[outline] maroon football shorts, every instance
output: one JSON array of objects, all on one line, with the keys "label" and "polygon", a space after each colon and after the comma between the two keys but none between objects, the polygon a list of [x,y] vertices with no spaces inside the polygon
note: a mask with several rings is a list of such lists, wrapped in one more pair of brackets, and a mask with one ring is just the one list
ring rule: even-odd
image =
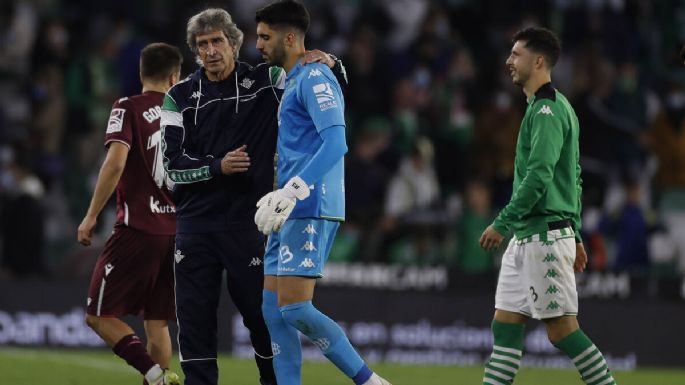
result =
[{"label": "maroon football shorts", "polygon": [[145,320],[175,320],[174,280],[173,269],[174,235],[151,235],[123,226],[117,226],[105,246],[95,265],[88,293],[87,306],[87,314],[105,317],[119,317],[127,314],[142,315]]}]

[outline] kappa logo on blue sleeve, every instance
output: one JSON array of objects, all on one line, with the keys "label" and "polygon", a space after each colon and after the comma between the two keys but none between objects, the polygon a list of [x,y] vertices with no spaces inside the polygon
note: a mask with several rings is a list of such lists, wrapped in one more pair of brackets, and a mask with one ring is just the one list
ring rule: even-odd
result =
[{"label": "kappa logo on blue sleeve", "polygon": [[315,77],[322,76],[322,72],[317,68],[316,68],[314,69],[313,69],[309,72],[308,79],[312,77]]},{"label": "kappa logo on blue sleeve", "polygon": [[317,103],[319,103],[320,110],[323,112],[331,108],[337,108],[338,105],[336,100],[332,89],[330,83],[321,83],[313,86],[313,90],[317,99]]}]

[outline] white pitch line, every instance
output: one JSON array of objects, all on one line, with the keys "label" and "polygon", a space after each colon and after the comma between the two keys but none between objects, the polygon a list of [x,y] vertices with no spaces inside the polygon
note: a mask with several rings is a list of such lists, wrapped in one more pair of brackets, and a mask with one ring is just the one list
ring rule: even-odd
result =
[{"label": "white pitch line", "polygon": [[63,365],[68,365],[86,367],[100,370],[104,370],[116,372],[136,373],[133,369],[127,366],[123,361],[120,363],[111,362],[106,359],[100,359],[82,354],[66,354],[59,352],[54,352],[22,349],[2,348],[0,351],[0,355],[27,360],[32,360],[44,362],[54,362]]}]

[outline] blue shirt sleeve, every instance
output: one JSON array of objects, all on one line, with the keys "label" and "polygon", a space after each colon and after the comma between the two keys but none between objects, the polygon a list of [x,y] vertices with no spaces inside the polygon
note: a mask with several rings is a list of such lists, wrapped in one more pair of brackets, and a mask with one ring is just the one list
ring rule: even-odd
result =
[{"label": "blue shirt sleeve", "polygon": [[308,112],[316,128],[317,132],[321,133],[324,129],[334,126],[345,126],[344,115],[344,101],[342,94],[340,85],[328,66],[318,63],[307,66],[299,84],[298,95],[299,100]]},{"label": "blue shirt sleeve", "polygon": [[348,150],[345,137],[345,128],[342,126],[334,126],[326,129],[320,133],[322,141],[322,145],[305,166],[299,176],[308,184],[315,184],[319,183],[323,176],[337,164],[343,157]]}]

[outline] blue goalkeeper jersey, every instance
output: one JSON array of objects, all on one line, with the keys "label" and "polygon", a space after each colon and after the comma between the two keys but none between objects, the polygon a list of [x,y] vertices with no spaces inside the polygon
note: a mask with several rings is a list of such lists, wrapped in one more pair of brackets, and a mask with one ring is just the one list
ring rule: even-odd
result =
[{"label": "blue goalkeeper jersey", "polygon": [[[285,88],[279,108],[278,119],[279,126],[277,146],[278,155],[277,170],[277,187],[282,188],[289,179],[299,175],[323,143],[320,133],[328,128],[336,126],[345,127],[344,114],[344,101],[339,83],[329,68],[325,65],[318,63],[303,66],[299,63],[286,75]],[[321,175],[314,175],[314,180],[304,180],[310,186],[310,197],[298,203],[289,218],[320,218],[344,221],[345,204],[344,189],[344,159],[342,155],[335,165]]]}]

